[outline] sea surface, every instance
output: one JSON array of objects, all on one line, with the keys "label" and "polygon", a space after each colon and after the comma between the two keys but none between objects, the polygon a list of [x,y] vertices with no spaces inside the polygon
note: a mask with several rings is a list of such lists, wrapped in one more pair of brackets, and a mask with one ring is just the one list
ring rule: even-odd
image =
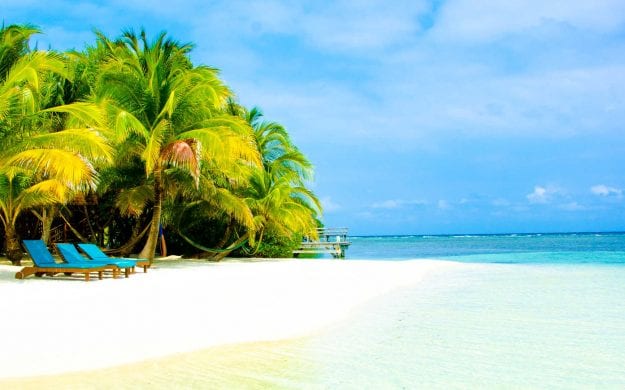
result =
[{"label": "sea surface", "polygon": [[625,233],[569,233],[565,234],[512,234],[490,235],[442,235],[384,236],[350,237],[352,243],[347,252],[347,259],[402,260],[420,258],[446,259],[464,262],[487,263],[544,264],[575,264],[592,263],[621,264],[625,263]]},{"label": "sea surface", "polygon": [[373,303],[354,316],[349,323],[341,324],[311,342],[308,355],[319,366],[308,385],[326,388],[535,388],[554,389],[625,388],[625,233],[573,233],[567,234],[452,235],[438,236],[353,237],[347,259],[372,259],[382,261],[398,261],[419,258],[432,258],[467,263],[467,267],[428,279],[421,284],[397,291]]}]

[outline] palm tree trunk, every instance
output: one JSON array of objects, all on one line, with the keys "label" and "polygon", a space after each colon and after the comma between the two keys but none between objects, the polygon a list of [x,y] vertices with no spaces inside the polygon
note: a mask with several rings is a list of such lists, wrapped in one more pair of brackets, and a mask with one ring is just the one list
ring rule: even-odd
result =
[{"label": "palm tree trunk", "polygon": [[87,226],[88,226],[90,235],[90,241],[93,242],[97,242],[97,237],[92,225],[88,209],[86,205],[87,204],[83,204],[83,213],[85,214]]},{"label": "palm tree trunk", "polygon": [[209,260],[213,261],[219,261],[226,257],[227,256],[246,240],[249,238],[249,232],[246,232],[246,233],[234,242],[227,248],[222,252],[218,253]]},{"label": "palm tree trunk", "polygon": [[10,260],[13,265],[21,265],[21,260],[23,256],[23,253],[21,248],[19,242],[14,226],[8,224],[5,227],[6,256]]},{"label": "palm tree trunk", "polygon": [[63,214],[62,212],[59,212],[60,217],[62,218],[65,223],[65,226],[69,227],[69,228],[76,237],[82,242],[89,242],[89,240],[85,237],[75,228],[74,228]]},{"label": "palm tree trunk", "polygon": [[145,228],[140,231],[141,225],[141,219],[138,218],[133,228],[130,239],[125,243],[116,249],[110,249],[104,253],[119,253],[123,257],[128,257],[133,249],[139,242],[147,232],[151,224],[146,224]]},{"label": "palm tree trunk", "polygon": [[53,221],[56,215],[57,207],[53,205],[49,207],[44,207],[41,215],[42,231],[41,239],[48,245],[50,240],[51,234],[51,229]]},{"label": "palm tree trunk", "polygon": [[162,180],[162,172],[159,166],[154,172],[154,198],[153,213],[150,228],[146,242],[142,250],[139,255],[140,258],[144,258],[149,260],[150,264],[153,262],[158,239],[159,229],[162,210],[163,187]]},{"label": "palm tree trunk", "polygon": [[[222,238],[214,247],[220,249],[229,241],[232,234],[233,227],[234,225],[231,218],[228,224],[225,232]],[[207,251],[200,253],[200,258],[214,258],[215,256],[214,252],[205,252]]]}]

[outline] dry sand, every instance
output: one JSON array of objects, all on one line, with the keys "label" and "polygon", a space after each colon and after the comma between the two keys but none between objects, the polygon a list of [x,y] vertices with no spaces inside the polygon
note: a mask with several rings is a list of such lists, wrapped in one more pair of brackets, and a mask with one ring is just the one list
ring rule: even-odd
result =
[{"label": "dry sand", "polygon": [[85,282],[80,278],[50,277],[15,280],[14,275],[19,268],[0,264],[0,332],[4,336],[0,348],[0,379],[36,376],[117,366],[234,343],[281,340],[308,335],[342,319],[361,304],[401,286],[417,283],[429,274],[459,266],[455,263],[423,260],[397,262],[321,260],[229,261],[218,263],[173,260],[159,262],[147,274],[137,273],[128,278],[96,280]]}]

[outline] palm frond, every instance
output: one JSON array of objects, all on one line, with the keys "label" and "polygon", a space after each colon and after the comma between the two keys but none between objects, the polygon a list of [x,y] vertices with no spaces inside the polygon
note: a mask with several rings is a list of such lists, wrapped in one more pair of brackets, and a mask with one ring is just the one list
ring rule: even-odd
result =
[{"label": "palm frond", "polygon": [[77,153],[56,149],[33,149],[20,152],[12,156],[6,160],[6,164],[16,165],[30,169],[45,177],[53,177],[76,190],[89,188],[93,189],[96,183],[97,175],[91,164]]},{"label": "palm frond", "polygon": [[43,110],[43,112],[48,112],[67,113],[76,121],[68,124],[78,127],[96,127],[100,128],[105,126],[105,116],[103,110],[96,104],[84,102],[77,102],[69,104],[50,108]]},{"label": "palm frond", "polygon": [[120,191],[115,200],[115,204],[122,216],[138,216],[142,214],[147,204],[153,197],[153,187],[148,185],[143,185],[131,188]]},{"label": "palm frond", "polygon": [[213,198],[215,202],[223,212],[232,217],[239,223],[249,229],[254,229],[255,227],[254,217],[251,210],[242,198],[236,196],[226,189],[218,188]]},{"label": "palm frond", "polygon": [[52,179],[50,180],[45,180],[30,187],[21,192],[14,202],[13,219],[11,223],[15,224],[17,218],[22,210],[43,206],[66,202],[70,191],[64,184],[56,180]]},{"label": "palm frond", "polygon": [[168,144],[162,149],[161,158],[164,162],[187,169],[197,181],[199,178],[200,171],[198,153],[198,144],[195,139],[186,139],[184,140],[177,140]]},{"label": "palm frond", "polygon": [[127,111],[123,110],[119,110],[115,117],[115,130],[120,140],[127,138],[131,134],[136,134],[140,137],[147,142],[150,136],[149,131],[145,127],[142,122],[131,113]]},{"label": "palm frond", "polygon": [[15,146],[16,150],[40,149],[45,150],[57,149],[79,154],[85,158],[95,161],[100,160],[111,161],[113,150],[104,137],[97,130],[86,128],[88,129],[68,129],[61,131],[36,135],[22,141]]}]

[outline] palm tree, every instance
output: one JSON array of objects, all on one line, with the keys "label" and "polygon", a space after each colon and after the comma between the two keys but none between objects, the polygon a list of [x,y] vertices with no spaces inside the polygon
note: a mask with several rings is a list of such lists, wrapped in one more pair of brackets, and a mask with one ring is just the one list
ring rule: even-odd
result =
[{"label": "palm tree", "polygon": [[230,99],[225,109],[230,113],[245,119],[253,129],[257,148],[262,157],[263,166],[252,171],[249,185],[243,188],[241,193],[254,215],[254,229],[242,234],[232,247],[246,239],[260,247],[264,237],[292,239],[296,235],[315,235],[321,208],[319,200],[306,186],[307,181],[311,179],[313,172],[312,165],[293,143],[286,129],[277,122],[263,120],[263,113],[257,106],[249,110]]},{"label": "palm tree", "polygon": [[276,122],[262,120],[263,114],[259,108],[255,107],[249,111],[243,110],[243,116],[252,127],[254,131],[254,135],[258,148],[263,160],[263,166],[266,171],[271,171],[277,176],[289,175],[300,184],[312,178],[312,165],[294,144],[285,128],[280,124]]},{"label": "palm tree", "polygon": [[[22,256],[14,225],[21,212],[28,208],[66,201],[71,194],[94,186],[97,175],[91,161],[110,158],[111,149],[98,130],[102,122],[99,109],[91,104],[79,103],[44,109],[45,100],[41,92],[43,88],[52,77],[66,77],[64,58],[54,53],[38,51],[28,52],[27,39],[37,30],[29,27],[10,26],[0,30],[0,110],[0,217],[5,228],[7,256],[13,263],[19,263]],[[74,118],[66,122],[73,128],[57,131],[59,115]]]},{"label": "palm tree", "polygon": [[253,240],[259,246],[265,234],[269,234],[276,237],[292,238],[296,234],[315,234],[315,229],[318,225],[317,217],[322,209],[319,201],[313,193],[303,185],[295,183],[299,180],[294,173],[289,175],[279,174],[272,170],[256,169],[252,175],[249,187],[245,189],[246,202],[254,214],[255,224],[257,235]]},{"label": "palm tree", "polygon": [[0,220],[5,230],[6,252],[6,256],[14,265],[19,265],[22,257],[22,251],[20,247],[15,227],[16,222],[22,211],[39,206],[45,206],[65,201],[67,198],[66,188],[63,183],[53,179],[46,180],[35,183],[35,179],[30,171],[12,167],[8,169],[5,168],[0,171]]},{"label": "palm tree", "polygon": [[[149,42],[144,31],[137,36],[133,31],[126,31],[118,41],[111,41],[102,34],[98,34],[98,44],[106,48],[109,58],[102,68],[102,73],[96,87],[97,98],[103,102],[109,102],[109,111],[119,140],[125,140],[124,150],[130,155],[140,156],[145,166],[145,172],[153,187],[152,216],[148,238],[140,256],[153,260],[158,237],[164,195],[166,191],[164,173],[168,167],[175,167],[189,171],[199,186],[202,163],[232,172],[231,166],[238,164],[260,164],[260,159],[249,128],[240,118],[222,114],[220,110],[231,93],[218,77],[215,69],[204,66],[193,67],[187,55],[193,46],[166,39],[166,33],[161,33],[153,42]],[[245,179],[241,176],[230,178],[235,181]]]},{"label": "palm tree", "polygon": [[31,36],[40,32],[38,29],[31,25],[12,25],[0,28],[0,78],[4,79],[11,68],[11,67],[30,51],[29,46],[29,40]]},{"label": "palm tree", "polygon": [[[255,229],[254,216],[244,198],[240,195],[241,189],[249,186],[249,181],[230,181],[229,178],[235,176],[242,176],[249,180],[249,171],[245,174],[217,171],[205,166],[202,170],[198,187],[194,186],[190,176],[186,179],[172,170],[168,173],[168,177],[177,176],[177,191],[170,191],[170,201],[165,209],[167,216],[164,221],[170,225],[179,236],[189,244],[205,252],[204,256],[212,257],[215,253],[215,249],[219,250],[228,243],[235,224],[248,232],[253,233]],[[189,237],[189,232],[199,232],[200,240]],[[213,243],[211,251],[205,246],[207,237]],[[211,224],[212,229],[207,229],[207,224]],[[214,237],[207,236],[212,231]]]}]

